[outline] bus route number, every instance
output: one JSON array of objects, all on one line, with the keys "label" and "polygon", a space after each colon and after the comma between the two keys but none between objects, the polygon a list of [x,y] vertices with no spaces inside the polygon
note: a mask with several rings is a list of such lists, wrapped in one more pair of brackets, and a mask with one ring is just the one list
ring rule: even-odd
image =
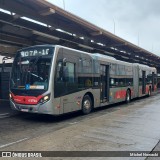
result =
[{"label": "bus route number", "polygon": [[48,48],[46,49],[41,49],[39,50],[35,49],[31,50],[23,51],[20,52],[22,57],[35,56],[48,55],[49,53],[49,49]]}]

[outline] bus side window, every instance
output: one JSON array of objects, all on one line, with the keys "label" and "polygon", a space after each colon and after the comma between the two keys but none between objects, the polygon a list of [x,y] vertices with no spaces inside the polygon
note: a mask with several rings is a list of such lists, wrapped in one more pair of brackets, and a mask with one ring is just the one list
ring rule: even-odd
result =
[{"label": "bus side window", "polygon": [[75,65],[74,63],[66,62],[66,66],[65,64],[64,67],[62,62],[58,62],[56,70],[56,81],[59,82],[63,82],[61,81],[67,82],[74,83],[75,79]]},{"label": "bus side window", "polygon": [[63,70],[64,80],[65,82],[74,83],[75,81],[75,64],[74,63],[66,62],[66,66],[64,66]]}]

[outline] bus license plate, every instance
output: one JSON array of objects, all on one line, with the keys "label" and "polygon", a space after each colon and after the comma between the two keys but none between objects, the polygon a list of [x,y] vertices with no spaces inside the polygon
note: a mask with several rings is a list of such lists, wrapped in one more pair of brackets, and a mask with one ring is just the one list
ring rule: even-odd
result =
[{"label": "bus license plate", "polygon": [[28,112],[28,109],[21,109],[22,112]]}]

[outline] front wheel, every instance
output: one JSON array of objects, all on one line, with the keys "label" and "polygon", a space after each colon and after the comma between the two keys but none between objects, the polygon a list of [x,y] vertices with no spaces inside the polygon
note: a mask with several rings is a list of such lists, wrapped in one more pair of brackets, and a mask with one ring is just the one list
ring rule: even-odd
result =
[{"label": "front wheel", "polygon": [[126,95],[126,103],[130,103],[131,99],[131,94],[129,90],[127,90]]},{"label": "front wheel", "polygon": [[83,114],[89,114],[91,112],[92,108],[92,101],[89,95],[85,95],[82,101],[82,110]]}]

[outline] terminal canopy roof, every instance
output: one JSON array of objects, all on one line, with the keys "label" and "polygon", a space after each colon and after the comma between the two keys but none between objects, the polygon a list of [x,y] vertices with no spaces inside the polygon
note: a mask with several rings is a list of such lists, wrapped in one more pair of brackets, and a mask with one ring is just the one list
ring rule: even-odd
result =
[{"label": "terminal canopy roof", "polygon": [[160,62],[159,64],[160,57],[123,39],[107,31],[88,22],[83,19],[68,12],[50,3],[45,0],[0,0],[0,8],[10,12],[4,12],[0,11],[0,54],[10,56],[14,55],[17,49],[33,45],[42,44],[57,44],[62,45],[81,50],[87,51],[93,53],[100,53],[112,56],[123,61],[146,64],[150,66],[160,67]]}]

